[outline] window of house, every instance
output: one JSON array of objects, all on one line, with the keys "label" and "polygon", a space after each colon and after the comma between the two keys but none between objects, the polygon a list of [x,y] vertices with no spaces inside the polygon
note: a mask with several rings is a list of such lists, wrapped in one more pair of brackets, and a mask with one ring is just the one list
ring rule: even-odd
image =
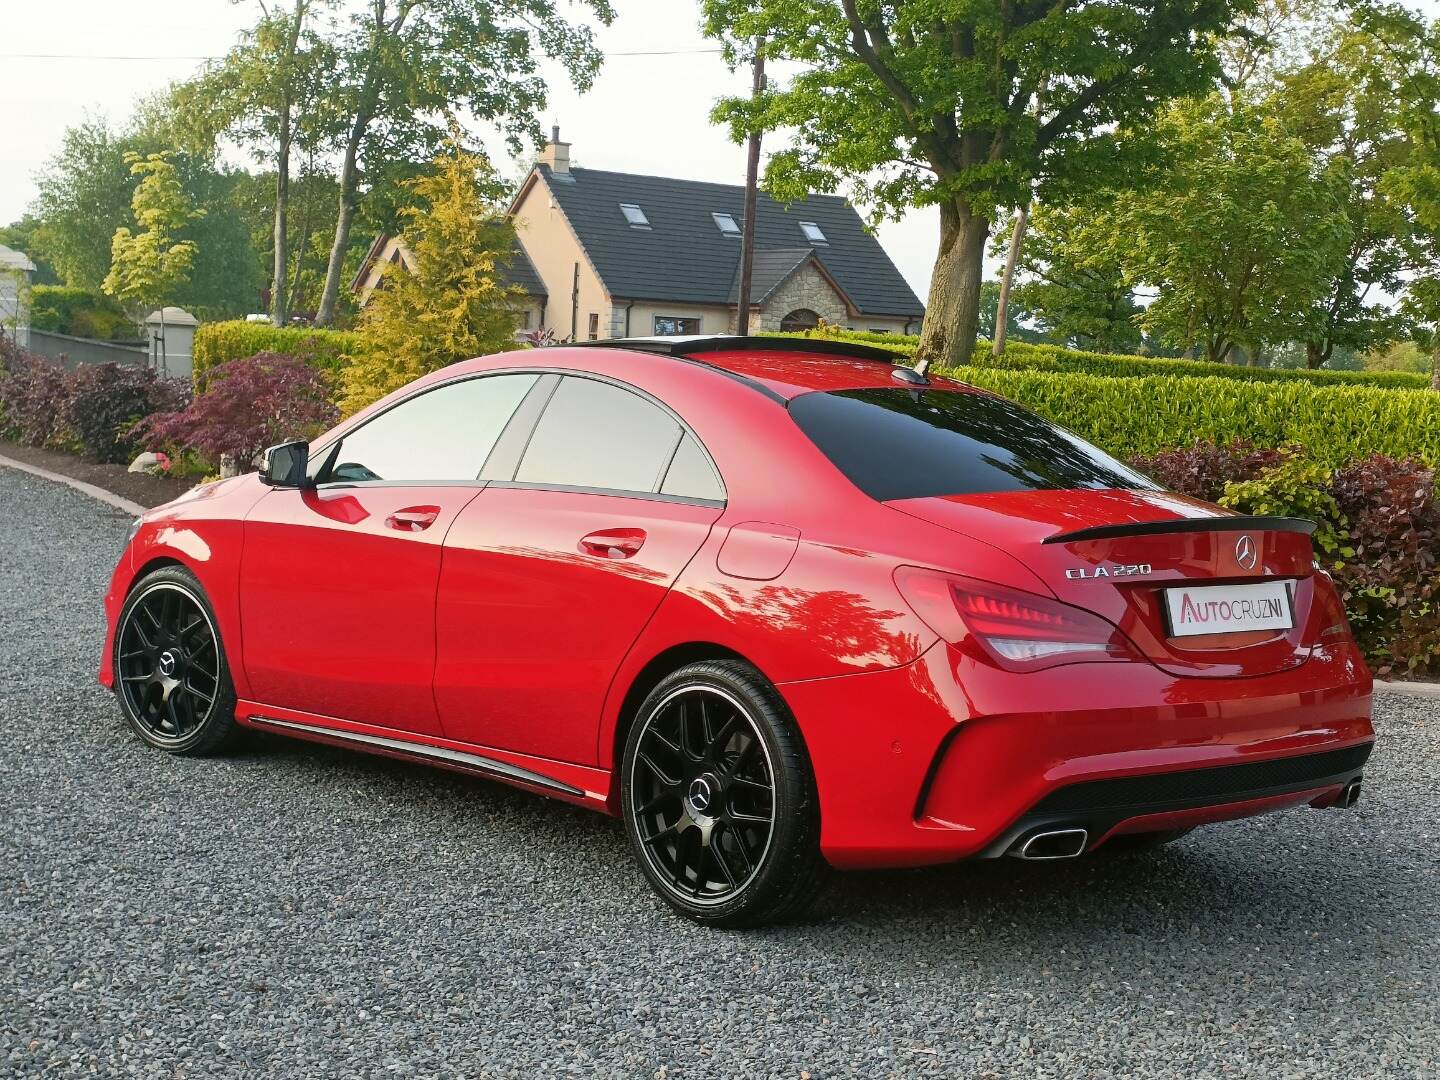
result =
[{"label": "window of house", "polygon": [[727,213],[712,212],[712,218],[722,235],[729,237],[740,237],[741,230],[734,216]]},{"label": "window of house", "polygon": [[650,230],[651,226],[642,208],[635,204],[619,204],[620,209],[630,227]]},{"label": "window of house", "polygon": [[[325,479],[329,482],[365,481],[424,482],[462,481],[475,479],[512,414],[539,377],[533,374],[511,374],[469,379],[425,391],[394,406],[343,437],[335,462]],[[323,463],[333,446],[319,450],[312,460]]]},{"label": "window of house", "polygon": [[828,244],[828,240],[819,226],[815,222],[802,221],[798,224],[806,239],[813,243],[824,244]]},{"label": "window of house", "polygon": [[517,482],[645,493],[657,491],[681,441],[682,429],[673,417],[640,395],[608,383],[577,377],[563,377],[531,437],[515,476]]},{"label": "window of house", "polygon": [[590,313],[588,317],[588,339],[593,341],[599,339],[599,317],[598,313]]},{"label": "window of house", "polygon": [[820,320],[819,314],[810,309],[794,309],[782,318],[780,328],[782,332],[797,332],[816,328]]},{"label": "window of house", "polygon": [[700,333],[701,320],[697,318],[666,316],[655,316],[653,333],[657,336],[674,336],[695,335]]}]

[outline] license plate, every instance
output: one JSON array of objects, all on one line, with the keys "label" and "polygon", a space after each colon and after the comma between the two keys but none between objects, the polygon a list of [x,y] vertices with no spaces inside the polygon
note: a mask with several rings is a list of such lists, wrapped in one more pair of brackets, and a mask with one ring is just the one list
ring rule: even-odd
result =
[{"label": "license plate", "polygon": [[1170,637],[1181,637],[1250,631],[1279,630],[1294,628],[1294,615],[1290,581],[1281,580],[1254,584],[1171,588],[1163,590]]}]

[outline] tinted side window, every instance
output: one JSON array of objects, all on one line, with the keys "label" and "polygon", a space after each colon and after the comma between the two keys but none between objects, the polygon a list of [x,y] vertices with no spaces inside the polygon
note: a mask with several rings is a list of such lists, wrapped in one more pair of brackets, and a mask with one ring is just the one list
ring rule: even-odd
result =
[{"label": "tinted side window", "polygon": [[1008,401],[974,393],[946,391],[916,391],[886,388],[803,394],[791,401],[790,414],[809,438],[862,490],[878,500],[1033,489],[1155,488],[1151,481],[1074,435]]},{"label": "tinted side window", "polygon": [[709,460],[697,442],[687,433],[682,438],[663,480],[660,490],[662,494],[717,501],[723,501],[725,497],[724,489]]},{"label": "tinted side window", "polygon": [[344,437],[329,480],[458,481],[475,479],[513,412],[539,377],[533,374],[513,374],[469,379],[430,390],[393,407]]},{"label": "tinted side window", "polygon": [[532,483],[641,492],[655,492],[681,438],[681,427],[671,416],[638,394],[595,380],[567,376],[562,380],[533,433],[514,480]]}]

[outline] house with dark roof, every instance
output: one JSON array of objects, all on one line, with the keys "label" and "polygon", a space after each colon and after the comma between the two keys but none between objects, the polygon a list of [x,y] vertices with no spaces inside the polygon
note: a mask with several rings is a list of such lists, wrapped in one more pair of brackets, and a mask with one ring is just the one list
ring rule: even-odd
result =
[{"label": "house with dark roof", "polygon": [[[525,327],[546,326],[560,339],[587,340],[614,337],[729,333],[736,328],[744,189],[740,186],[573,167],[557,128],[512,201],[509,211],[517,229],[518,252],[505,274],[527,294]],[[925,308],[852,206],[839,196],[815,195],[787,206],[761,193],[757,197],[750,325],[753,330],[800,330],[823,322],[848,328],[908,333],[917,331]],[[387,264],[409,258],[397,240],[381,237],[355,280],[362,304]]]},{"label": "house with dark roof", "polygon": [[[351,287],[359,306],[363,307],[377,288],[381,286],[385,273],[393,267],[412,271],[415,258],[401,236],[382,233],[375,238],[352,280]],[[546,304],[546,289],[518,240],[508,261],[499,266],[501,280],[517,288],[521,295],[517,307],[517,322],[522,330],[531,330],[541,325]]]}]

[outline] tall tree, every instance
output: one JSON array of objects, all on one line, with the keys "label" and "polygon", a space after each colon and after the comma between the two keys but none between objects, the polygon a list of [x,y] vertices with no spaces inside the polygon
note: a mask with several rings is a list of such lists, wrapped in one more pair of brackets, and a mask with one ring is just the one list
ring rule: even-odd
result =
[{"label": "tall tree", "polygon": [[800,62],[805,70],[755,101],[740,97],[722,102],[716,113],[739,138],[753,129],[793,128],[792,145],[771,158],[766,183],[782,198],[848,184],[858,201],[874,205],[876,216],[896,215],[915,204],[939,206],[941,234],[918,357],[922,364],[963,362],[974,345],[984,249],[994,219],[1034,194],[1041,203],[1064,203],[1073,191],[1115,180],[1147,119],[1167,100],[1209,87],[1220,73],[1215,46],[1254,0],[1077,0],[1067,3],[949,0],[704,0],[705,31],[723,42],[732,63],[762,34],[771,58]]},{"label": "tall tree", "polygon": [[150,306],[161,307],[162,348],[164,336],[164,306],[192,273],[196,249],[195,242],[181,239],[177,235],[184,227],[204,214],[191,205],[172,163],[164,154],[153,154],[143,158],[131,155],[131,170],[139,179],[132,201],[132,211],[140,230],[134,232],[128,227],[119,227],[113,236],[111,266],[101,288],[141,317]]},{"label": "tall tree", "polygon": [[225,134],[251,149],[257,159],[274,169],[271,235],[271,317],[276,326],[288,321],[290,267],[289,226],[292,154],[297,150],[311,159],[332,145],[337,133],[326,104],[336,57],[333,49],[309,22],[327,0],[297,0],[288,8],[258,0],[261,16],[235,47],[198,77],[174,90],[175,109],[191,120],[195,134],[211,141]]},{"label": "tall tree", "polygon": [[119,227],[135,228],[131,202],[140,177],[131,170],[131,157],[163,153],[172,164],[188,199],[206,212],[181,229],[177,238],[193,242],[197,250],[192,275],[171,301],[203,314],[224,317],[254,311],[262,281],[244,208],[235,195],[245,184],[245,173],[231,167],[218,167],[210,149],[187,142],[192,133],[183,117],[175,115],[168,95],[142,101],[130,123],[120,128],[93,119],[66,131],[61,150],[41,172],[28,226],[33,256],[54,267],[66,285],[98,291],[110,268],[111,239]]},{"label": "tall tree", "polygon": [[1375,47],[1375,76],[1380,85],[1393,87],[1392,105],[1405,136],[1404,159],[1388,168],[1379,181],[1380,192],[1403,206],[1414,227],[1413,239],[1420,257],[1407,279],[1401,310],[1410,319],[1416,340],[1432,352],[1432,387],[1440,392],[1440,19],[1429,21],[1399,4],[1358,7],[1356,19]]},{"label": "tall tree", "polygon": [[1313,61],[1278,77],[1266,104],[1289,132],[1304,142],[1343,195],[1351,232],[1350,242],[1304,316],[1297,337],[1304,343],[1307,367],[1318,368],[1336,356],[1336,350],[1366,351],[1403,337],[1403,324],[1390,299],[1401,292],[1405,273],[1414,268],[1419,255],[1412,225],[1403,205],[1381,190],[1380,178],[1407,159],[1410,151],[1394,105],[1396,88],[1378,74],[1375,44],[1348,22],[1339,26],[1319,45]]},{"label": "tall tree", "polygon": [[1340,182],[1269,112],[1216,95],[1174,104],[1154,127],[1168,152],[1165,161],[1140,176],[1134,189],[1117,193],[1113,210],[1087,229],[1096,257],[1124,266],[1130,284],[1153,286],[1159,294],[1138,320],[1142,328],[1183,349],[1201,348],[1210,361],[1230,361],[1241,348],[1253,359],[1266,346],[1302,338],[1305,319],[1335,274],[1353,237]]},{"label": "tall tree", "polygon": [[1033,210],[1028,237],[1016,263],[1021,279],[1014,292],[1015,301],[1029,311],[1037,324],[1052,336],[1088,349],[1104,352],[1134,352],[1142,341],[1136,318],[1140,313],[1121,253],[1105,242],[1112,206],[1098,199],[1062,207],[1039,206]]},{"label": "tall tree", "polygon": [[63,132],[60,151],[43,167],[37,178],[38,193],[31,211],[39,222],[33,234],[38,253],[53,267],[68,286],[98,290],[110,267],[111,240],[117,228],[131,223],[130,203],[135,180],[125,154],[135,148],[123,134],[114,130],[104,119],[91,118]]},{"label": "tall tree", "polygon": [[204,213],[193,208],[179,180],[174,164],[163,154],[153,154],[143,158],[132,155],[131,170],[139,179],[131,204],[138,231],[123,226],[114,231],[110,269],[102,285],[104,291],[123,303],[138,305],[159,305],[173,298],[176,289],[187,279],[194,265],[195,243],[177,238],[180,230]]},{"label": "tall tree", "polygon": [[435,172],[410,182],[419,204],[405,211],[402,236],[413,266],[389,268],[361,314],[360,326],[368,347],[364,355],[354,358],[343,372],[343,406],[349,414],[425,373],[469,357],[515,348],[519,290],[504,281],[503,268],[513,256],[515,231],[505,215],[505,188],[484,159],[463,149],[456,140],[436,163]]},{"label": "tall tree", "polygon": [[[447,136],[443,117],[456,113],[497,125],[516,154],[524,142],[538,143],[541,136],[535,117],[547,105],[547,87],[537,68],[544,57],[559,60],[579,89],[589,88],[603,60],[588,26],[573,24],[557,13],[555,0],[366,0],[340,39],[335,101],[346,121],[334,237],[316,321],[323,326],[334,322],[362,173],[380,160],[426,158]],[[614,19],[610,0],[579,0],[604,25]]]}]

